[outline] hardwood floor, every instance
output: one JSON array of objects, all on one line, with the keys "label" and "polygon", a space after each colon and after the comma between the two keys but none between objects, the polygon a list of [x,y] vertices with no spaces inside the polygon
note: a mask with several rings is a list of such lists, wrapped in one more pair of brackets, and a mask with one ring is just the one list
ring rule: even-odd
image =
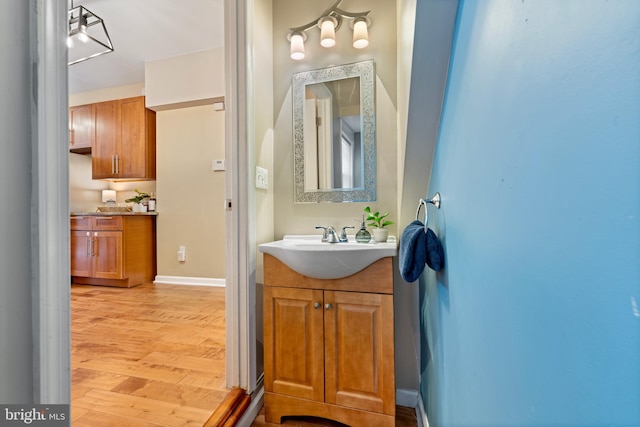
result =
[{"label": "hardwood floor", "polygon": [[127,289],[95,286],[73,285],[71,290],[72,388],[72,423],[74,427],[98,427],[203,426],[229,391],[225,386],[225,317],[224,288],[160,285],[145,284],[141,286]]},{"label": "hardwood floor", "polygon": [[[230,391],[225,388],[225,317],[224,288],[144,284],[133,288],[116,288],[96,286],[71,285],[72,380],[72,427],[133,427],[176,426],[203,427]],[[313,418],[290,418],[283,422],[282,426],[343,426],[339,423]],[[417,427],[414,409],[397,406],[396,427]],[[265,422],[263,410],[253,423],[252,427],[275,427],[280,425]]]}]

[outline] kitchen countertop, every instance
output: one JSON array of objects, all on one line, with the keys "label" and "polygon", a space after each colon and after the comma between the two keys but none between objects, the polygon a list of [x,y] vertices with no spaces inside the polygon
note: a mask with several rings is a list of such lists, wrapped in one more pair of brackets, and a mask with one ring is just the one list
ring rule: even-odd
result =
[{"label": "kitchen countertop", "polygon": [[157,216],[159,212],[135,212],[117,211],[115,212],[71,212],[70,215],[73,216]]}]

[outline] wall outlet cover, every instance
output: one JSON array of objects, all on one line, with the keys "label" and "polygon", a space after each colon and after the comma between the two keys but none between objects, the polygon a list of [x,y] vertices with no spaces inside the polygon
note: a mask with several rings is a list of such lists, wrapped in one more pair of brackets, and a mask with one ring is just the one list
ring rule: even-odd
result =
[{"label": "wall outlet cover", "polygon": [[268,170],[264,168],[257,166],[256,167],[256,188],[261,189],[268,189]]}]

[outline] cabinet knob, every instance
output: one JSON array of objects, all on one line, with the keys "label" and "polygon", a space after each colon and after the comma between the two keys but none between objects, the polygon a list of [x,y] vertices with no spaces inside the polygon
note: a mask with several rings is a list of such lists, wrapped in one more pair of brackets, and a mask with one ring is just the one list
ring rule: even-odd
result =
[{"label": "cabinet knob", "polygon": [[328,303],[326,304],[325,305],[325,309],[328,311],[332,309],[332,305]]},{"label": "cabinet knob", "polygon": [[321,307],[321,304],[319,302],[315,302],[313,306],[314,306],[315,309],[317,309]]}]

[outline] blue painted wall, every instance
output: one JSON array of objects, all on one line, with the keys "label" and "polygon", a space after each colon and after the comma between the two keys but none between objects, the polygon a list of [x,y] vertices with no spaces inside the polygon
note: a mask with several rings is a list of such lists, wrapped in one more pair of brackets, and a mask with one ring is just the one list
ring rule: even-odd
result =
[{"label": "blue painted wall", "polygon": [[[432,427],[477,426],[640,426],[640,0],[466,0],[459,7],[446,94],[429,191],[443,194],[442,209],[429,208],[430,225],[443,240],[448,264],[443,273],[426,272],[420,280],[421,314],[421,395]],[[422,8],[418,2],[418,23]]]}]

